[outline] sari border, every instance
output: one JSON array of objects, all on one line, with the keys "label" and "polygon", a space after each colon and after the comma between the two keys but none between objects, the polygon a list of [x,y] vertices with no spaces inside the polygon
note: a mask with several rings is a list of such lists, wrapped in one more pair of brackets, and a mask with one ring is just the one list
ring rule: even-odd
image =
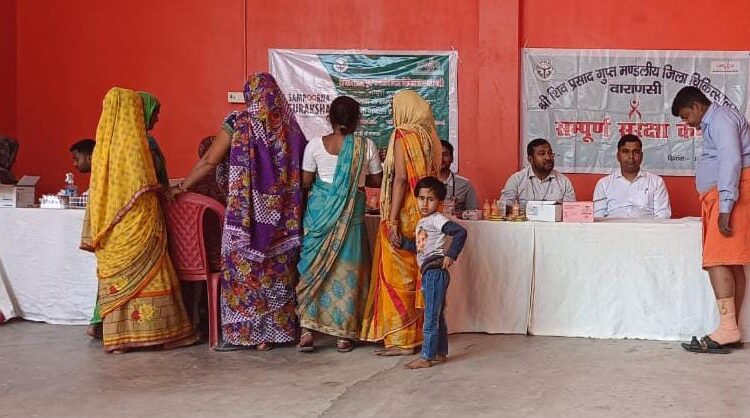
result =
[{"label": "sari border", "polygon": [[164,251],[159,259],[150,270],[143,278],[138,286],[132,292],[132,296],[121,302],[116,304],[113,301],[113,306],[109,309],[104,309],[104,303],[101,298],[99,299],[100,303],[100,314],[102,318],[130,301],[133,297],[141,296],[140,293],[160,271],[164,264],[167,256],[166,251]]},{"label": "sari border", "polygon": [[92,239],[92,244],[93,248],[98,248],[98,244],[105,234],[109,232],[113,227],[121,221],[125,214],[130,211],[137,200],[139,198],[143,195],[148,192],[162,190],[162,185],[146,185],[134,193],[134,194],[122,208],[118,210],[110,223]]},{"label": "sari border", "polygon": [[188,326],[185,330],[181,330],[179,335],[170,337],[166,337],[156,340],[140,342],[123,343],[119,342],[114,345],[104,345],[104,351],[109,352],[119,350],[137,348],[144,348],[162,345],[164,349],[169,349],[193,345],[197,342],[197,338],[193,333],[192,327]]},{"label": "sari border", "polygon": [[332,336],[340,338],[355,339],[359,339],[360,335],[359,331],[347,331],[322,325],[316,322],[309,320],[300,319],[300,326],[303,328],[325,334],[326,335]]}]

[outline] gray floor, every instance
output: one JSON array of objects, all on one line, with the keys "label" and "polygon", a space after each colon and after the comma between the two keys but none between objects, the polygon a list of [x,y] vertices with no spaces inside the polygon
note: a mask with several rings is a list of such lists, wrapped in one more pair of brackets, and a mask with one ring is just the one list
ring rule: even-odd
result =
[{"label": "gray floor", "polygon": [[0,327],[0,417],[57,416],[157,417],[212,416],[550,416],[750,416],[750,347],[725,355],[697,355],[684,352],[676,343],[629,340],[608,340],[468,334],[450,336],[451,352],[449,363],[414,372],[402,368],[406,358],[380,358],[370,354],[374,346],[362,346],[347,354],[336,353],[332,340],[318,340],[326,346],[311,354],[299,354],[290,346],[263,353],[252,351],[225,353],[209,352],[205,345],[163,352],[140,352],[117,355],[106,355],[98,344],[84,335],[84,328],[15,321]]}]

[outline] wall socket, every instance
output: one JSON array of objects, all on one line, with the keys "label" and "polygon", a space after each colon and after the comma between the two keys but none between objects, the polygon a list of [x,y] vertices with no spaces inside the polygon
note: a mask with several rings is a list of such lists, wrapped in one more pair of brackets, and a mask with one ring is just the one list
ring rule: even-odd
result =
[{"label": "wall socket", "polygon": [[243,92],[228,92],[228,97],[227,99],[229,103],[244,103],[245,101]]}]

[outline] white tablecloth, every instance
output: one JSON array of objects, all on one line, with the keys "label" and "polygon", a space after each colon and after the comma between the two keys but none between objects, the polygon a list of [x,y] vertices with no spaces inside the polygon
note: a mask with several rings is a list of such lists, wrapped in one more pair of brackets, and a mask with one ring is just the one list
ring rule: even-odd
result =
[{"label": "white tablecloth", "polygon": [[[465,249],[452,269],[446,314],[450,332],[484,332],[607,338],[643,338],[661,340],[683,340],[692,335],[702,335],[714,328],[718,318],[707,274],[701,269],[701,223],[696,220],[672,220],[659,222],[611,221],[588,224],[567,223],[460,221],[468,230],[468,238]],[[96,295],[95,256],[78,249],[83,210],[0,209],[0,311],[7,317],[19,316],[28,319],[60,324],[86,324],[91,316]],[[750,338],[750,303],[745,301],[741,323],[744,335]],[[378,218],[367,217],[368,232],[374,232]]]},{"label": "white tablecloth", "polygon": [[[81,228],[84,214],[83,210],[23,209],[1,208],[0,213],[0,278],[4,284],[5,292],[0,287],[0,309],[6,315],[22,317],[26,319],[57,324],[87,324],[92,314],[96,296],[96,261],[94,255],[78,249],[80,242]],[[12,309],[11,300],[16,301],[16,308]]]},{"label": "white tablecloth", "polygon": [[468,332],[509,333],[522,334],[526,333],[530,313],[532,285],[533,224],[526,222],[459,221],[467,230],[468,237],[463,251],[450,271],[451,279],[447,296],[446,321],[450,333]]},{"label": "white tablecloth", "polygon": [[[519,223],[480,221],[459,221],[467,230],[468,237],[463,251],[458,260],[451,269],[451,279],[448,291],[445,316],[450,333],[471,332],[505,333],[526,334],[530,311],[532,270],[531,255],[533,251],[533,224],[526,222]],[[372,248],[380,217],[367,215],[366,219],[367,233]]]},{"label": "white tablecloth", "polygon": [[[640,338],[660,340],[684,340],[693,335],[704,335],[715,327],[719,318],[707,273],[701,269],[701,224],[699,220],[679,220],[643,222],[619,220],[589,224],[549,223],[535,223],[534,299],[529,330],[531,334],[605,338]],[[750,338],[750,314],[747,307],[743,313],[744,336]]]}]

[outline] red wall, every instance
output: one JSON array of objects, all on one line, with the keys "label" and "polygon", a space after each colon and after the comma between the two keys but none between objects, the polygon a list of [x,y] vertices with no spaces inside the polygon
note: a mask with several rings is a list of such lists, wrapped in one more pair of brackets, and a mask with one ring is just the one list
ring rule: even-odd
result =
[{"label": "red wall", "polygon": [[[180,0],[108,2],[97,0],[28,0],[7,2],[0,0],[0,54],[7,54],[14,31],[2,20],[17,14],[17,72],[0,65],[1,88],[17,85],[16,95],[0,101],[0,130],[17,119],[16,131],[23,145],[16,171],[43,175],[39,191],[48,192],[61,188],[63,173],[71,169],[67,149],[74,140],[94,135],[104,93],[113,85],[152,91],[163,101],[162,119],[154,132],[167,156],[172,176],[183,176],[196,159],[196,144],[200,137],[213,133],[230,107],[226,102],[226,91],[240,90],[247,71],[267,70],[267,48],[329,48],[459,50],[459,124],[461,173],[473,179],[481,199],[497,195],[507,176],[518,168],[519,45],[534,47],[664,49],[750,49],[750,7],[743,2],[710,2],[706,0],[617,2],[586,0],[414,0],[410,1],[382,0],[278,0],[270,3],[253,0],[222,0],[221,4],[204,0]],[[692,178],[667,178],[675,216],[699,214]],[[597,176],[573,175],[579,197],[589,199]],[[709,9],[712,19],[700,16]],[[248,20],[243,17],[247,1]]]},{"label": "red wall", "polygon": [[[517,169],[518,141],[518,76],[519,66],[518,43],[518,1],[444,1],[426,0],[396,1],[392,0],[364,1],[331,0],[300,5],[294,0],[280,0],[272,2],[253,2],[248,22],[248,69],[253,70],[268,69],[267,48],[367,49],[458,50],[460,172],[475,183],[481,198],[498,196],[507,176]],[[304,30],[284,30],[299,27]],[[409,16],[416,17],[409,24]]]},{"label": "red wall", "polygon": [[18,136],[22,143],[18,171],[43,176],[38,189],[42,192],[56,191],[63,186],[64,172],[73,171],[68,151],[69,145],[79,138],[94,137],[104,95],[113,86],[150,91],[162,101],[161,121],[153,132],[167,157],[170,171],[175,176],[182,176],[197,158],[197,144],[199,139],[216,131],[229,108],[225,94],[242,86],[244,78],[243,0],[222,0],[221,4],[202,0],[172,0],[166,1],[132,0],[117,2],[94,0],[24,0],[18,2]]},{"label": "red wall", "polygon": [[0,136],[5,135],[16,136],[16,84],[17,80],[16,73],[16,68],[17,64],[16,57],[16,0],[2,0],[0,3]]},{"label": "red wall", "polygon": [[[643,49],[732,50],[750,50],[750,3],[745,1],[729,2],[719,2],[707,0],[671,1],[664,0],[620,2],[595,0],[528,0],[523,2],[521,17],[522,34],[521,45],[529,47]],[[665,179],[671,198],[674,217],[700,216],[700,207],[693,177],[670,177]],[[598,176],[594,175],[571,175],[579,199],[590,199]]]}]

